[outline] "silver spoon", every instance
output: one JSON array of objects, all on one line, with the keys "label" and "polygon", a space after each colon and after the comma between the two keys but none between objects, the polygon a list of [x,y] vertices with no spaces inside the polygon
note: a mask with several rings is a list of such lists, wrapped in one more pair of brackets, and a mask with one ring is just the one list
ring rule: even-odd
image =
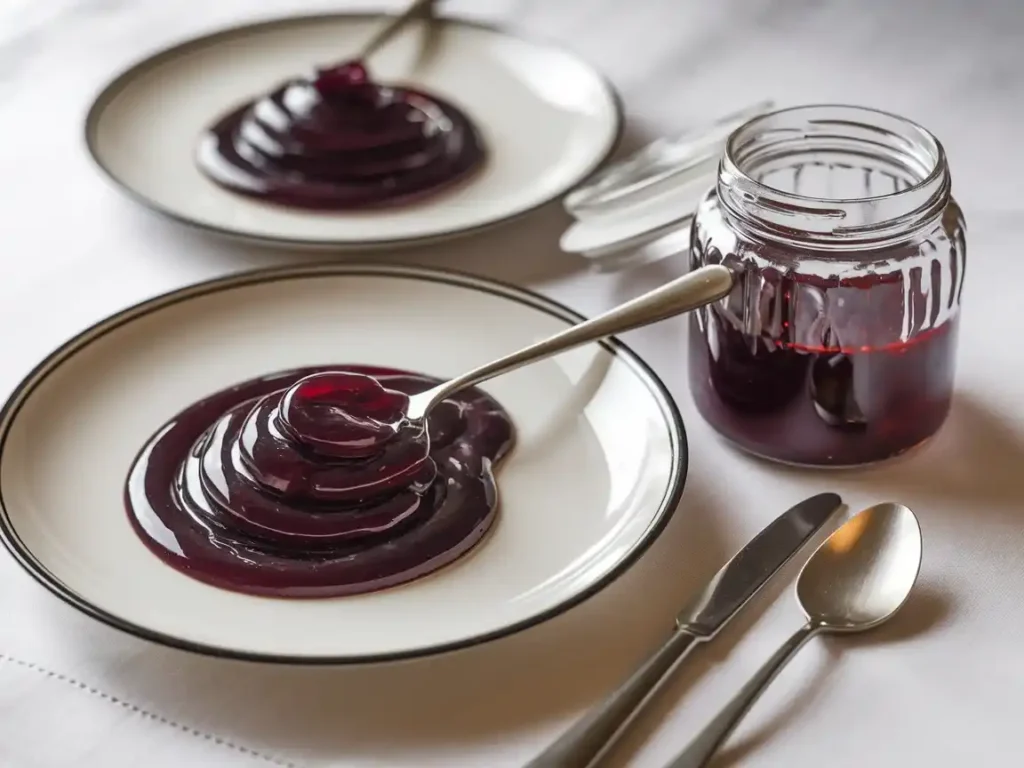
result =
[{"label": "silver spoon", "polygon": [[421,15],[432,15],[433,7],[439,0],[413,0],[404,12],[394,17],[384,26],[368,41],[362,47],[354,59],[359,60],[367,58],[380,47],[407,23],[414,18]]},{"label": "silver spoon", "polygon": [[733,273],[726,267],[719,265],[709,265],[696,270],[598,316],[573,326],[544,340],[482,366],[409,398],[404,417],[411,422],[423,421],[434,406],[458,391],[585,343],[650,324],[700,307],[719,299],[728,294],[733,285]]},{"label": "silver spoon", "polygon": [[666,768],[700,768],[706,765],[770,683],[802,646],[819,633],[854,633],[874,628],[891,618],[905,603],[917,579],[922,557],[922,542],[919,524],[913,512],[902,504],[884,503],[868,508],[852,518],[829,537],[810,558],[802,570],[796,587],[797,597],[808,620],[754,675],[746,685]]},{"label": "silver spoon", "polygon": [[[336,456],[363,457],[372,455],[402,430],[428,435],[427,416],[434,407],[458,391],[585,343],[656,322],[702,306],[725,296],[733,286],[733,273],[722,265],[709,265],[694,271],[607,312],[425,391],[411,396],[388,390],[371,375],[344,371],[311,375],[293,384],[281,400],[281,427],[315,448]],[[327,397],[315,380],[324,377],[335,378]],[[320,393],[303,392],[308,387]]]}]

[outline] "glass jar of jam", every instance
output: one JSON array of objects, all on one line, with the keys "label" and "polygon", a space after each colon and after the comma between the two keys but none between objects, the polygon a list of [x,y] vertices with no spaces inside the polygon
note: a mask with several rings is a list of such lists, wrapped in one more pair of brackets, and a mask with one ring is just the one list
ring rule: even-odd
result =
[{"label": "glass jar of jam", "polygon": [[957,329],[965,266],[965,227],[962,212],[952,197],[950,175],[942,144],[925,129],[896,115],[850,106],[804,106],[755,116],[729,135],[718,169],[717,181],[699,203],[690,233],[690,265],[723,264],[733,269],[737,281],[730,295],[690,315],[689,376],[696,407],[709,424],[730,442],[750,453],[789,464],[849,467],[900,455],[934,435],[947,417],[953,391]]}]

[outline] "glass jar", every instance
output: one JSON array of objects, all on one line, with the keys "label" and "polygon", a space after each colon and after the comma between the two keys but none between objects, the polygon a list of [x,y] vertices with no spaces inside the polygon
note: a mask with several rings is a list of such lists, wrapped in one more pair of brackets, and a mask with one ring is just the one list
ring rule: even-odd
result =
[{"label": "glass jar", "polygon": [[897,456],[930,438],[946,419],[953,391],[957,329],[965,265],[965,227],[962,212],[951,196],[949,170],[942,145],[925,129],[896,115],[851,106],[805,106],[755,116],[729,136],[718,170],[717,182],[699,203],[690,236],[691,267],[723,263],[736,273],[736,284],[730,295],[690,315],[689,377],[696,406],[708,423],[729,441],[755,455],[788,463],[817,466],[859,465]]}]

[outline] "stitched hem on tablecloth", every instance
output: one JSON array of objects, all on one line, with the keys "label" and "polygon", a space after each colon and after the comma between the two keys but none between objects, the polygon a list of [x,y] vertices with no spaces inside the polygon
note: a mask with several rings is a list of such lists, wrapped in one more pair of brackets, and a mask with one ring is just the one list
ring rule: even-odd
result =
[{"label": "stitched hem on tablecloth", "polygon": [[213,735],[182,724],[145,710],[134,704],[99,690],[83,682],[33,663],[0,653],[0,661],[16,665],[52,679],[58,680],[140,716],[193,736],[259,760],[284,768],[299,768],[296,764],[279,759],[239,745]]}]

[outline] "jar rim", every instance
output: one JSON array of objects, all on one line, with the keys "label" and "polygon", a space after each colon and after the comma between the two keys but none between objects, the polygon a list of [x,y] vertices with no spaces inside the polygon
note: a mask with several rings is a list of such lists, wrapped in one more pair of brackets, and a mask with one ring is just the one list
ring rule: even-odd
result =
[{"label": "jar rim", "polygon": [[[752,118],[730,134],[719,166],[718,189],[720,199],[729,211],[765,236],[796,240],[811,240],[827,246],[900,238],[936,219],[950,199],[950,177],[944,147],[932,133],[914,121],[880,109],[844,104],[810,104],[779,109]],[[755,174],[759,164],[770,167],[780,159],[819,155],[824,152],[871,159],[865,170],[875,163],[897,169],[892,192],[849,197],[816,195],[774,186]],[[796,164],[797,173],[807,164]],[[852,167],[842,162],[833,167]],[[821,165],[820,158],[811,164]]]},{"label": "jar rim", "polygon": [[[742,177],[751,184],[771,190],[775,193],[799,200],[822,203],[869,202],[906,195],[934,183],[945,173],[946,157],[943,145],[934,134],[915,121],[892,112],[874,108],[840,103],[821,103],[792,106],[762,113],[748,120],[731,133],[726,142],[724,159],[728,159],[734,168],[734,174]],[[767,185],[746,173],[735,159],[739,141],[747,136],[749,131],[773,119],[788,115],[794,115],[828,109],[841,110],[851,114],[872,115],[901,124],[911,131],[917,134],[916,138],[934,155],[933,165],[925,176],[904,189],[880,195],[847,198],[821,197],[790,192]]]}]

